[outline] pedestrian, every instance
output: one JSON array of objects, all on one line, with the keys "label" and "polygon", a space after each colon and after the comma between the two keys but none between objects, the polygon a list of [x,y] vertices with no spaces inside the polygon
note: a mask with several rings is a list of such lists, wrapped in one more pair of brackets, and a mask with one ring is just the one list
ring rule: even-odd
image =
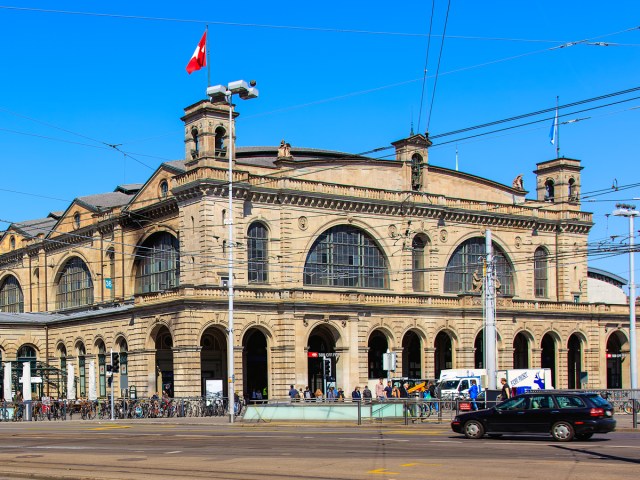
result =
[{"label": "pedestrian", "polygon": [[501,378],[502,389],[501,390],[501,397],[502,398],[498,399],[503,401],[509,399],[511,396],[511,392],[509,386],[508,386],[506,378]]},{"label": "pedestrian", "polygon": [[357,385],[352,393],[352,400],[355,401],[360,401],[362,397],[359,387]]},{"label": "pedestrian", "polygon": [[479,392],[479,388],[476,381],[472,379],[471,382],[471,386],[469,389],[469,396],[471,400],[473,411],[478,410],[478,407],[476,402]]},{"label": "pedestrian", "polygon": [[362,392],[362,398],[365,402],[370,403],[371,403],[372,397],[372,393],[368,386],[366,384]]},{"label": "pedestrian", "polygon": [[340,387],[338,388],[337,397],[337,401],[340,402],[344,402],[345,398],[344,392],[342,388]]},{"label": "pedestrian", "polygon": [[375,389],[375,393],[377,400],[381,402],[385,400],[386,398],[385,388],[382,377],[380,378],[378,383],[376,384]]},{"label": "pedestrian", "polygon": [[428,386],[428,390],[430,394],[432,401],[429,406],[431,410],[435,407],[436,413],[439,409],[439,406],[436,388],[434,382],[429,382]]},{"label": "pedestrian", "polygon": [[391,381],[389,381],[388,380],[387,385],[384,390],[385,390],[385,394],[386,398],[391,398],[393,390]]},{"label": "pedestrian", "polygon": [[399,386],[393,386],[392,391],[392,398],[400,398],[400,389],[397,387]]},{"label": "pedestrian", "polygon": [[307,402],[311,401],[312,397],[311,390],[310,392],[309,386],[306,386],[304,391],[303,394],[305,401]]},{"label": "pedestrian", "polygon": [[298,394],[298,390],[293,386],[295,385],[290,385],[289,395],[292,402],[294,402],[297,394]]},{"label": "pedestrian", "polygon": [[327,395],[327,401],[330,402],[334,402],[336,399],[337,394],[336,393],[335,389],[332,385],[328,390]]},{"label": "pedestrian", "polygon": [[321,389],[319,387],[315,392],[315,398],[316,402],[322,402],[323,398],[323,393]]},{"label": "pedestrian", "polygon": [[403,384],[402,384],[399,390],[400,390],[400,398],[408,398],[409,396],[408,392],[409,386],[410,385],[406,382]]}]

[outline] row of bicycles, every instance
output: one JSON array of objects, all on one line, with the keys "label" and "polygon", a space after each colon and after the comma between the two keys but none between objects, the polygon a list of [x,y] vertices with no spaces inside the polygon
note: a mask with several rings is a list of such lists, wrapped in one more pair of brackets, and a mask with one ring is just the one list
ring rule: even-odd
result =
[{"label": "row of bicycles", "polygon": [[[113,418],[120,419],[163,418],[180,417],[208,417],[223,416],[228,414],[228,399],[220,397],[195,397],[178,399],[162,398],[156,398],[132,400],[126,399],[117,399],[113,406]],[[83,420],[104,419],[110,419],[112,414],[111,401],[105,399],[96,401],[80,400],[50,400],[45,402],[33,401],[28,404],[23,402],[0,402],[0,421],[23,421],[28,417],[27,408],[31,409],[31,420],[36,421],[58,421],[71,420],[79,418]],[[244,408],[244,402],[241,398],[234,406],[234,415],[240,415]]]}]

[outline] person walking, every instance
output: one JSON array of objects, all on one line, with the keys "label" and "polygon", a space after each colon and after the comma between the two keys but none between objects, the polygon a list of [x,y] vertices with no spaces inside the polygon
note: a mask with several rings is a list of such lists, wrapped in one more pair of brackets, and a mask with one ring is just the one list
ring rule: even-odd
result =
[{"label": "person walking", "polygon": [[385,390],[385,394],[386,398],[392,398],[393,395],[392,394],[393,390],[391,381],[389,381],[388,380],[387,385],[384,390]]},{"label": "person walking", "polygon": [[385,401],[386,397],[385,388],[382,377],[380,378],[378,383],[376,384],[375,389],[375,393],[377,400],[381,402]]},{"label": "person walking", "polygon": [[476,403],[479,392],[479,388],[476,381],[472,379],[471,382],[471,386],[469,389],[469,396],[471,400],[472,405],[472,409],[475,411],[479,409],[478,408],[477,403]]},{"label": "person walking", "polygon": [[501,378],[502,389],[501,390],[501,396],[500,400],[504,401],[505,400],[509,399],[511,396],[511,391],[507,383],[507,382],[506,378]]},{"label": "person walking", "polygon": [[428,390],[430,394],[430,396],[432,400],[429,405],[430,410],[433,410],[435,407],[435,411],[438,412],[439,408],[439,406],[436,389],[435,385],[433,382],[429,382],[428,386]]},{"label": "person walking", "polygon": [[366,384],[362,392],[362,398],[365,402],[370,403],[371,403],[372,397],[372,393],[368,386]]},{"label": "person walking", "polygon": [[336,399],[337,394],[336,393],[335,389],[332,385],[328,390],[327,395],[327,401],[330,402],[334,402]]},{"label": "person walking", "polygon": [[315,398],[316,402],[320,402],[319,403],[323,401],[323,393],[321,389],[319,387],[315,392]]},{"label": "person walking", "polygon": [[298,390],[293,386],[295,385],[290,385],[289,395],[292,403],[293,402],[296,400],[296,396],[298,395]]}]

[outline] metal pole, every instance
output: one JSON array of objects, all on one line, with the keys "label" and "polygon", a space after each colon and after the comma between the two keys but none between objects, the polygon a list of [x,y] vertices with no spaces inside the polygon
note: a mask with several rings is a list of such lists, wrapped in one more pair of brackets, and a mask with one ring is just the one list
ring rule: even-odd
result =
[{"label": "metal pole", "polygon": [[228,210],[227,214],[228,234],[228,338],[228,391],[229,419],[230,423],[234,423],[234,395],[235,391],[234,382],[234,303],[233,276],[234,249],[233,238],[233,150],[234,146],[233,129],[233,100],[231,92],[227,92],[227,100],[229,107],[229,119],[228,172],[229,179],[228,192]]},{"label": "metal pole", "polygon": [[115,373],[113,371],[113,350],[111,347],[110,352],[110,360],[112,368],[111,375],[111,420],[113,421],[115,420],[114,413],[114,382],[115,378],[114,377]]},{"label": "metal pole", "polygon": [[636,296],[634,268],[634,238],[635,234],[634,229],[634,211],[629,216],[629,233],[630,237],[629,242],[629,258],[630,280],[629,292],[630,312],[630,325],[629,329],[630,337],[630,365],[631,387],[634,390],[638,388],[637,383],[637,371],[636,328],[636,313],[635,308],[636,300]]},{"label": "metal pole", "polygon": [[485,304],[486,304],[485,311],[485,343],[486,347],[485,356],[485,363],[487,371],[488,381],[487,387],[492,390],[496,389],[496,340],[495,307],[494,268],[493,262],[491,230],[487,229],[486,232],[486,247],[485,245],[487,266],[486,275]]}]

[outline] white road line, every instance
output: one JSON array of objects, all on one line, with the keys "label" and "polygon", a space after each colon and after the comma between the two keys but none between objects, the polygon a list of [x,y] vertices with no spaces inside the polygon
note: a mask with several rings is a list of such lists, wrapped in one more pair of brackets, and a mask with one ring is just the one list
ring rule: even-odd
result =
[{"label": "white road line", "polygon": [[172,451],[170,452],[166,452],[166,454],[177,454],[182,452],[180,451]]}]

